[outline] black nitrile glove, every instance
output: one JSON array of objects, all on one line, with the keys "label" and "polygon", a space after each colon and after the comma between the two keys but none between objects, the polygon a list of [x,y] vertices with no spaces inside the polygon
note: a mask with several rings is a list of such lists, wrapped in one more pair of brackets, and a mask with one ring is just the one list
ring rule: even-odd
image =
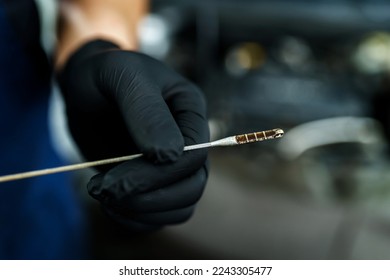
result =
[{"label": "black nitrile glove", "polygon": [[103,207],[110,217],[133,230],[143,230],[154,229],[164,225],[184,222],[193,214],[194,206],[201,196],[207,179],[207,151],[203,149],[182,153],[184,145],[190,145],[209,141],[209,135],[204,98],[198,88],[173,71],[154,59],[139,53],[121,50],[114,44],[107,41],[97,40],[86,44],[73,54],[64,68],[57,76],[65,101],[70,131],[84,156],[89,160],[94,160],[143,152],[145,156],[115,166],[103,167],[100,174],[93,177],[88,185],[88,190],[91,195],[102,203]]}]

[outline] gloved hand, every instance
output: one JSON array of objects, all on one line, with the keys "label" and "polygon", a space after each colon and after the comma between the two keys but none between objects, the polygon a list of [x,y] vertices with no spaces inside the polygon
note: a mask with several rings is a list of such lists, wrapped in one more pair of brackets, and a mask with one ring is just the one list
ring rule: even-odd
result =
[{"label": "gloved hand", "polygon": [[90,180],[88,187],[89,194],[102,203],[104,209],[111,218],[132,230],[147,230],[186,221],[192,214],[196,203],[202,195],[207,179],[207,151],[203,149],[183,153],[183,146],[210,141],[206,115],[206,107],[202,94],[198,88],[158,61],[139,53],[121,50],[113,43],[97,39],[84,45],[72,55],[63,69],[58,74],[58,79],[65,101],[69,127],[72,135],[83,155],[89,160],[94,160],[143,152],[143,157],[114,166],[104,167],[101,172]]}]

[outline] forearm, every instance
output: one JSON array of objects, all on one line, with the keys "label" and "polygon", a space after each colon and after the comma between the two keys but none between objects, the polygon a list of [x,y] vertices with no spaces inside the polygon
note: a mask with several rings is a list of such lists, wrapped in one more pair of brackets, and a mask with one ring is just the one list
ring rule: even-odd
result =
[{"label": "forearm", "polygon": [[109,40],[117,44],[124,49],[137,49],[137,25],[144,14],[147,12],[148,4],[148,0],[62,0],[60,7],[60,19],[58,31],[58,40],[55,61],[55,66],[57,69],[61,68],[68,58],[75,50],[86,42],[93,39],[99,38]]}]

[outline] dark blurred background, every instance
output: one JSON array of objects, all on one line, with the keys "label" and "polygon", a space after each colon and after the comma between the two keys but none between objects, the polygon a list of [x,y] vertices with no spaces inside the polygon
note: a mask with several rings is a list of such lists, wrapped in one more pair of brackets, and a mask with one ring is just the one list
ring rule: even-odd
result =
[{"label": "dark blurred background", "polygon": [[208,101],[210,124],[213,139],[243,133],[281,127],[286,133],[283,139],[230,148],[216,148],[210,151],[211,174],[206,191],[192,219],[186,224],[171,227],[147,236],[131,236],[117,228],[101,214],[95,203],[91,201],[91,218],[94,222],[94,251],[96,258],[133,259],[390,259],[390,170],[388,154],[390,51],[390,3],[386,1],[253,1],[204,1],[154,0],[150,14],[140,28],[141,50],[163,61],[196,83],[204,92]]}]

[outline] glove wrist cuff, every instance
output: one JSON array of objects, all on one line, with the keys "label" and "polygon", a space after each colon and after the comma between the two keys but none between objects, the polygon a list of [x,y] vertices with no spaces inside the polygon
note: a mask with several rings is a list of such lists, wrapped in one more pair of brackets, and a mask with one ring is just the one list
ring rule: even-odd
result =
[{"label": "glove wrist cuff", "polygon": [[84,58],[97,53],[112,49],[119,49],[119,46],[114,43],[113,42],[101,39],[96,39],[87,42],[77,49],[69,58],[65,65],[64,69],[66,69],[68,65],[73,63],[74,61],[78,61]]},{"label": "glove wrist cuff", "polygon": [[77,49],[76,51],[71,57],[81,56],[82,57],[86,55],[90,55],[94,54],[111,49],[120,49],[119,45],[116,44],[110,41],[101,39],[96,39],[87,42]]},{"label": "glove wrist cuff", "polygon": [[72,65],[83,59],[87,57],[95,54],[101,52],[112,49],[119,49],[120,47],[113,42],[101,39],[96,39],[87,42],[80,47],[72,54],[64,65],[64,67],[57,72],[56,75],[61,88],[65,87],[66,76],[67,78],[68,69],[72,68]]}]

